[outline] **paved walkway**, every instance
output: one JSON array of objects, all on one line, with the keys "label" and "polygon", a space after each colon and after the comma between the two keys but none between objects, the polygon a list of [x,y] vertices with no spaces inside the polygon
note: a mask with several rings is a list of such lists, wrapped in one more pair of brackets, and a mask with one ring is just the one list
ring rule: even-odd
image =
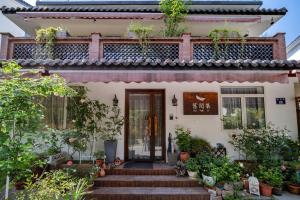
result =
[{"label": "paved walkway", "polygon": [[274,197],[278,200],[300,200],[300,195],[294,195],[287,192],[285,193],[281,196],[276,196]]}]

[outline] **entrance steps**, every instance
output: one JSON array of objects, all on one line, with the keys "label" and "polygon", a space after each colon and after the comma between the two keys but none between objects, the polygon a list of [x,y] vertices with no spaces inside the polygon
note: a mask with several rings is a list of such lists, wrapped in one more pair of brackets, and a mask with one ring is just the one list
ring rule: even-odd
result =
[{"label": "entrance steps", "polygon": [[88,193],[87,197],[88,199],[115,200],[209,200],[210,196],[208,192],[201,187],[196,180],[191,179],[188,177],[176,177],[176,174],[173,168],[151,169],[132,169],[119,168],[107,171],[109,175],[99,178],[95,180],[93,189]]}]

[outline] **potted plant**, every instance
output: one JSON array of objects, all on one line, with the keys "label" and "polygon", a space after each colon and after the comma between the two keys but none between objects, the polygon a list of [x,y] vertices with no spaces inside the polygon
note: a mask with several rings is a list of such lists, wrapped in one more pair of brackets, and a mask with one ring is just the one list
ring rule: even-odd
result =
[{"label": "potted plant", "polygon": [[212,148],[209,142],[202,138],[196,137],[191,137],[191,146],[190,144],[191,150],[191,157],[195,157],[198,154],[202,152],[210,152]]},{"label": "potted plant", "polygon": [[123,126],[124,122],[124,118],[120,115],[120,108],[116,106],[112,106],[109,110],[109,112],[105,119],[103,119],[102,124],[102,126],[100,132],[101,136],[100,136],[104,141],[104,146],[105,150],[106,158],[109,163],[113,163],[116,157],[117,145],[117,137],[121,134],[121,130]]},{"label": "potted plant", "polygon": [[278,187],[281,183],[282,186],[283,177],[279,168],[275,167],[270,167],[262,166],[263,165],[259,166],[257,173],[257,176],[260,182],[260,186],[261,194],[264,196],[268,196],[268,197],[272,196],[272,191],[274,186]]},{"label": "potted plant", "polygon": [[282,173],[281,170],[276,168],[277,169],[273,170],[273,174],[271,179],[270,180],[270,184],[273,188],[272,193],[275,195],[281,196],[282,195],[282,191],[283,179],[284,178]]},{"label": "potted plant", "polygon": [[103,151],[98,151],[94,153],[94,157],[96,158],[96,165],[100,167],[102,166],[105,161],[105,152]]},{"label": "potted plant", "polygon": [[297,175],[298,174],[294,173],[293,174],[290,181],[287,185],[287,188],[290,193],[296,194],[300,194],[300,184],[297,180]]},{"label": "potted plant", "polygon": [[180,150],[180,160],[185,162],[186,161],[189,159],[189,153],[191,142],[191,134],[189,130],[186,130],[182,128],[178,128],[175,130],[176,138],[176,143]]},{"label": "potted plant", "polygon": [[197,174],[199,170],[199,166],[196,159],[194,158],[189,158],[186,164],[186,166],[189,176],[193,179],[195,179],[197,176]]}]

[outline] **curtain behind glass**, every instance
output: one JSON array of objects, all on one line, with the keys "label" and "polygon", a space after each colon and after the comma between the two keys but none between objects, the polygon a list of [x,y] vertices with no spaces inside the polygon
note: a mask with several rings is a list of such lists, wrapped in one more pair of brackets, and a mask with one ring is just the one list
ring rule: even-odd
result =
[{"label": "curtain behind glass", "polygon": [[45,105],[45,122],[48,126],[48,127],[56,129],[62,129],[64,128],[65,110],[65,99],[64,97],[50,96],[51,97],[47,97],[43,102],[44,107]]},{"label": "curtain behind glass", "polygon": [[222,99],[223,119],[223,123],[224,129],[233,129],[242,128],[242,117],[241,102],[241,98],[239,97],[223,97]]},{"label": "curtain behind glass", "polygon": [[247,123],[247,128],[254,129],[264,128],[266,124],[265,121],[265,117],[264,98],[262,97],[248,97],[244,100],[246,100],[246,105]]}]

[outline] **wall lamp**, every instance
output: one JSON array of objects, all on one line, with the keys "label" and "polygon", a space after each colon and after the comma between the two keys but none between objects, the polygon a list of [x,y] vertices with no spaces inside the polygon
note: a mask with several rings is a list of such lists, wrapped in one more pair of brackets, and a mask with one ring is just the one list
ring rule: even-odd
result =
[{"label": "wall lamp", "polygon": [[119,101],[116,95],[116,93],[113,99],[113,106],[118,106],[118,103]]},{"label": "wall lamp", "polygon": [[175,93],[172,99],[172,104],[173,106],[177,106],[178,104],[177,103],[178,101],[175,95]]}]

